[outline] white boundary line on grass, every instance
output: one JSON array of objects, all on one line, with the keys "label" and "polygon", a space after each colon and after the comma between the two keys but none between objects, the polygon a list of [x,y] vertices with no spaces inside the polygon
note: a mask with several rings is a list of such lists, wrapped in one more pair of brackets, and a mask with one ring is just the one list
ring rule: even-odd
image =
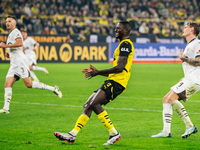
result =
[{"label": "white boundary line on grass", "polygon": [[[162,99],[164,98],[157,98],[143,97],[139,98],[141,97],[133,97],[135,96],[132,97],[120,96],[120,98],[130,99],[134,99],[149,100],[158,100],[162,102]],[[81,97],[85,97],[87,98],[91,95],[72,95],[66,94],[68,95],[62,95],[64,96],[68,96],[68,98]],[[30,94],[31,93],[27,94],[21,93],[17,93],[13,95],[24,95],[37,96],[41,96],[41,94]],[[191,99],[187,100],[187,102],[195,102],[200,103],[200,100],[189,100]],[[51,96],[52,98],[52,94],[42,94],[44,96]],[[0,93],[0,95],[5,95],[2,93]],[[56,97],[55,94],[54,96]]]},{"label": "white boundary line on grass", "polygon": [[[31,105],[35,105],[50,106],[55,106],[70,107],[76,107],[80,108],[84,106],[72,105],[64,105],[56,104],[42,103],[37,103],[25,102],[27,103],[21,102],[10,102],[12,103],[19,104],[23,104],[28,105],[26,104]],[[106,109],[121,110],[137,111],[150,112],[159,112],[159,113],[163,111],[160,110],[155,110],[141,109],[127,108],[119,108],[109,107],[105,107]],[[189,114],[200,114],[199,112],[195,113],[190,113],[189,111]],[[0,102],[4,102],[5,101],[0,101]]]}]

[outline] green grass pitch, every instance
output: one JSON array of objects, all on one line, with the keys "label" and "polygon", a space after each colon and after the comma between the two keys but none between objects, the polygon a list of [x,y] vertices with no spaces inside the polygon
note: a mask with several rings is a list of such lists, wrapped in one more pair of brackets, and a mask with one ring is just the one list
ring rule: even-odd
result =
[{"label": "green grass pitch", "polygon": [[[0,150],[14,149],[27,150],[56,150],[65,149],[69,150],[100,149],[122,150],[141,149],[153,149],[157,150],[164,149],[199,149],[200,132],[192,135],[186,139],[182,139],[181,136],[185,131],[185,125],[174,111],[172,121],[172,138],[151,138],[151,135],[159,133],[162,129],[162,98],[170,89],[170,87],[177,83],[183,76],[181,64],[133,64],[131,77],[127,86],[127,90],[113,101],[104,107],[107,111],[115,127],[122,134],[122,139],[113,146],[103,146],[102,144],[106,142],[109,136],[107,129],[102,124],[93,112],[90,120],[78,135],[75,142],[71,144],[57,140],[53,134],[55,131],[62,132],[69,132],[74,126],[77,119],[81,113],[83,104],[93,92],[102,85],[106,77],[98,76],[88,81],[81,72],[82,69],[90,67],[88,63],[61,64],[37,64],[45,67],[50,71],[48,77],[42,72],[35,72],[41,82],[51,85],[58,85],[63,93],[63,98],[60,99],[50,91],[26,88],[22,80],[15,83],[13,87],[13,94],[10,107],[10,114],[0,114]],[[190,99],[184,105],[193,123],[200,129],[200,93],[198,93]],[[3,108],[4,98],[4,83],[9,64],[0,64],[0,108]],[[101,69],[109,68],[113,64],[103,63],[92,63],[96,68]]]}]

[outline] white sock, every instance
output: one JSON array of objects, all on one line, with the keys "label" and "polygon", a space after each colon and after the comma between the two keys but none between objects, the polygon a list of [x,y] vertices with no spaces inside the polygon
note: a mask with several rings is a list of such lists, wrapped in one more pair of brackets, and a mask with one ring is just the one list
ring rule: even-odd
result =
[{"label": "white sock", "polygon": [[163,131],[168,134],[169,133],[171,132],[171,121],[173,112],[172,111],[172,107],[170,103],[166,103],[164,104],[163,105]]},{"label": "white sock", "polygon": [[110,129],[112,132],[109,132],[111,136],[113,136],[119,133],[117,131],[114,127]]},{"label": "white sock", "polygon": [[34,64],[33,69],[34,70],[44,71],[45,69],[43,67],[35,66]]},{"label": "white sock", "polygon": [[49,91],[53,91],[56,89],[52,86],[50,86],[40,82],[37,82],[33,81],[32,84],[32,88],[42,89],[51,90]]},{"label": "white sock", "polygon": [[74,129],[68,133],[73,134],[71,135],[76,136],[78,132],[76,129]]},{"label": "white sock", "polygon": [[193,124],[190,119],[183,105],[177,100],[173,101],[175,102],[172,102],[171,106],[172,104],[172,106],[175,110],[179,116],[184,122],[187,128],[188,127],[193,127]]},{"label": "white sock", "polygon": [[12,88],[5,88],[4,101],[4,105],[3,109],[8,110],[9,110],[10,102],[12,95]]},{"label": "white sock", "polygon": [[33,79],[34,80],[40,81],[39,80],[33,71],[30,70],[30,74]]}]

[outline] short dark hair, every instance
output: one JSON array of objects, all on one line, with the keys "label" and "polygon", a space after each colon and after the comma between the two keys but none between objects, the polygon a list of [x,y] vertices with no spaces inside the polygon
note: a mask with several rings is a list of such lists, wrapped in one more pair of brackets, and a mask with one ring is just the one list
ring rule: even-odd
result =
[{"label": "short dark hair", "polygon": [[200,31],[199,25],[197,23],[193,22],[188,22],[187,25],[191,26],[189,27],[194,27],[194,33],[197,37]]},{"label": "short dark hair", "polygon": [[123,25],[125,29],[126,28],[129,32],[129,34],[131,30],[131,26],[130,22],[126,21],[120,21],[119,23]]},{"label": "short dark hair", "polygon": [[8,14],[7,18],[13,18],[17,23],[17,20],[15,16],[9,15]]}]

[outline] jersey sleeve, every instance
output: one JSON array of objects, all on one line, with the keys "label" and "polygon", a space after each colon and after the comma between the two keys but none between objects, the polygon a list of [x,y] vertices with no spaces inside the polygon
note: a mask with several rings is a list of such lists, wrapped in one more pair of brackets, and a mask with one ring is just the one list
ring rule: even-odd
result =
[{"label": "jersey sleeve", "polygon": [[121,43],[120,48],[120,52],[119,56],[124,56],[128,57],[128,55],[132,52],[132,48],[131,44],[127,41],[123,41],[125,42]]},{"label": "jersey sleeve", "polygon": [[37,42],[31,37],[28,37],[30,38],[30,42],[34,47]]},{"label": "jersey sleeve", "polygon": [[20,31],[18,30],[15,31],[17,32],[14,32],[13,36],[15,40],[19,38],[23,39],[22,38],[22,36]]}]

